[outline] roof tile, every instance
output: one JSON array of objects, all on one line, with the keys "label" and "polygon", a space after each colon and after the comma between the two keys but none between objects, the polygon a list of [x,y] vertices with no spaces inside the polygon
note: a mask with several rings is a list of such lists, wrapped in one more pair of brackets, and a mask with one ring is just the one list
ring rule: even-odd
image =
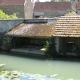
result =
[{"label": "roof tile", "polygon": [[61,10],[59,11],[71,10],[72,9],[71,6],[71,2],[36,2],[34,8],[34,12],[46,12],[55,11],[53,10],[58,11]]},{"label": "roof tile", "polygon": [[21,24],[7,33],[6,35],[11,36],[27,37],[39,36],[38,37],[42,36],[46,37],[44,36],[50,37],[51,36],[66,37],[80,37],[80,16],[79,15],[77,16],[62,16],[58,19],[56,23],[52,22],[54,23],[41,23],[27,24],[23,24],[25,23]]},{"label": "roof tile", "polygon": [[34,37],[32,36],[40,37],[41,35],[41,37],[45,36],[43,37],[47,36],[48,37],[53,35],[54,33],[54,23],[38,23],[34,24],[36,23],[32,24],[23,24],[25,23],[21,24],[7,33],[6,35],[10,36],[14,36],[27,37],[32,37],[30,36]]},{"label": "roof tile", "polygon": [[64,37],[62,36],[67,37],[80,37],[80,16],[63,16],[59,18],[55,27],[55,36],[61,36]]},{"label": "roof tile", "polygon": [[24,5],[25,0],[0,0],[0,6],[11,5]]}]

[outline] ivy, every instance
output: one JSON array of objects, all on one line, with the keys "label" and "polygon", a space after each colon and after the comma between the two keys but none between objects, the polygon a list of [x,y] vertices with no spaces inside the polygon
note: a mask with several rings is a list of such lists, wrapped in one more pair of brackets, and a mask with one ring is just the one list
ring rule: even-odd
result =
[{"label": "ivy", "polygon": [[54,37],[52,37],[47,41],[46,42],[45,49],[46,49],[45,53],[49,59],[50,58],[57,57],[57,51],[56,50]]}]

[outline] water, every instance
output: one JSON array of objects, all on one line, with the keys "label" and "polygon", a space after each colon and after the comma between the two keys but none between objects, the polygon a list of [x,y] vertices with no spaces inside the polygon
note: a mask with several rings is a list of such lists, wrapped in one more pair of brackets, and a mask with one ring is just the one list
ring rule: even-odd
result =
[{"label": "water", "polygon": [[15,55],[11,55],[9,54],[13,54],[15,53],[5,52],[0,52],[0,62],[1,64],[4,63],[7,65],[5,67],[9,68],[9,69],[21,71],[28,73],[35,74],[47,75],[48,76],[55,74],[59,74],[55,77],[60,78],[65,78],[65,79],[66,80],[66,77],[68,79],[72,78],[74,80],[80,80],[80,60],[75,58],[73,59],[74,58],[70,59],[62,59],[50,60],[35,58],[27,57],[20,55],[21,56]]}]

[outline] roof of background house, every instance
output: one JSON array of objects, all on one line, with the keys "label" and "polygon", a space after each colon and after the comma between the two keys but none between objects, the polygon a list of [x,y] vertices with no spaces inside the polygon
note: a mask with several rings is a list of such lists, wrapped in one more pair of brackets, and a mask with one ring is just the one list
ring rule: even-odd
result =
[{"label": "roof of background house", "polygon": [[54,11],[61,10],[59,11],[71,10],[72,9],[71,6],[71,2],[36,2],[34,8],[34,12],[46,12],[44,11],[48,12],[52,11],[56,10]]},{"label": "roof of background house", "polygon": [[54,33],[54,23],[41,23],[27,24],[23,24],[25,23],[21,24],[7,33],[5,34],[8,36],[13,36],[26,37],[49,37],[53,35]]},{"label": "roof of background house", "polygon": [[78,2],[77,5],[77,9],[80,9],[80,2]]},{"label": "roof of background house", "polygon": [[11,5],[24,5],[25,0],[0,0],[0,6]]},{"label": "roof of background house", "polygon": [[55,27],[55,34],[53,35],[58,36],[62,37],[60,36],[65,37],[80,37],[80,16],[63,16],[59,18]]}]

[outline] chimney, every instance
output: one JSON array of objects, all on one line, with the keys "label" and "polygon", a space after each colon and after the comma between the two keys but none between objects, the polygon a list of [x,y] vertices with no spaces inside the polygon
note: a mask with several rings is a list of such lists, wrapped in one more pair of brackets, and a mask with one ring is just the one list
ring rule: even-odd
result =
[{"label": "chimney", "polygon": [[33,5],[31,1],[32,0],[25,0],[24,7],[24,11],[25,19],[32,19],[33,17]]}]

